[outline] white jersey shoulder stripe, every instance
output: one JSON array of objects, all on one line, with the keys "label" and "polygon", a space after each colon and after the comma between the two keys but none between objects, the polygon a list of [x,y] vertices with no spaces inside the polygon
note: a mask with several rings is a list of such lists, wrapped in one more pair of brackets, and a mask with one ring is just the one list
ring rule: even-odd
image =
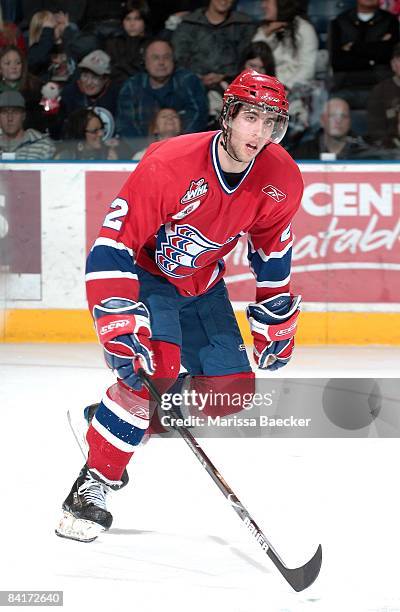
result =
[{"label": "white jersey shoulder stripe", "polygon": [[133,258],[134,254],[134,250],[130,248],[125,245],[121,242],[117,242],[117,241],[110,238],[99,237],[95,242],[91,250],[99,246],[106,246],[120,250],[126,250]]},{"label": "white jersey shoulder stripe", "polygon": [[103,271],[87,273],[85,276],[86,281],[98,280],[102,279],[121,278],[134,280],[138,280],[138,275],[130,272],[124,272],[116,270],[112,270],[108,271]]}]

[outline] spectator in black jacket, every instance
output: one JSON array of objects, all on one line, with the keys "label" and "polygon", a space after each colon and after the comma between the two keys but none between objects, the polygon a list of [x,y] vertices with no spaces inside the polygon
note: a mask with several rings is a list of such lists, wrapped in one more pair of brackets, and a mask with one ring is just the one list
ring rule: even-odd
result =
[{"label": "spectator in black jacket", "polygon": [[338,96],[345,98],[352,108],[365,108],[369,91],[378,82],[390,76],[390,62],[394,45],[399,41],[399,24],[397,18],[389,12],[379,9],[379,0],[357,0],[356,8],[348,10],[342,13],[331,22],[329,32],[329,43],[330,59],[333,71],[333,82],[332,91]]},{"label": "spectator in black jacket", "polygon": [[111,56],[112,70],[112,75],[114,79],[120,81],[124,80],[140,71],[143,65],[143,47],[146,40],[147,28],[149,14],[149,10],[145,0],[129,0],[126,5],[122,21],[122,29],[120,34],[109,38],[106,42],[106,52]]},{"label": "spectator in black jacket", "polygon": [[29,36],[28,63],[30,72],[40,77],[45,75],[51,62],[51,56],[55,43],[63,43],[66,45],[76,36],[76,27],[70,24],[68,14],[62,13],[53,13],[49,11],[40,11],[32,16],[29,27]]}]

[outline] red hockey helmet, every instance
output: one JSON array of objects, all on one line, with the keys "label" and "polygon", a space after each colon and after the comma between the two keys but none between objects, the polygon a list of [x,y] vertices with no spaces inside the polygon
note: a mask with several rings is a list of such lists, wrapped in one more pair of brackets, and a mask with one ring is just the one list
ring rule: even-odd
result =
[{"label": "red hockey helmet", "polygon": [[233,82],[229,85],[224,94],[222,111],[221,116],[222,120],[226,121],[233,116],[234,109],[238,103],[243,103],[261,108],[262,112],[274,113],[276,117],[275,126],[274,130],[269,141],[277,143],[281,141],[285,134],[287,129],[289,119],[289,115],[288,111],[289,107],[285,89],[281,82],[274,77],[259,73],[251,69],[246,69],[235,78]]}]

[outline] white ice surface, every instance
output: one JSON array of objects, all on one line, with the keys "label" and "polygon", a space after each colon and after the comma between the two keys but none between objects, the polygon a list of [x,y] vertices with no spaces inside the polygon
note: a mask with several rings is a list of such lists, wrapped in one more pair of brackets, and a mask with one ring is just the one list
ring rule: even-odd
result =
[{"label": "white ice surface", "polygon": [[[114,515],[114,527],[91,545],[59,539],[53,534],[60,507],[83,462],[67,425],[66,412],[96,401],[113,378],[103,365],[99,348],[93,345],[0,345],[1,467],[1,589],[63,589],[65,611],[138,612],[268,612],[389,612],[400,611],[399,551],[400,547],[399,511],[400,507],[399,482],[400,444],[398,439],[201,439],[202,446],[287,563],[292,566],[304,563],[321,542],[324,556],[321,575],[310,589],[296,595],[285,583],[182,440],[152,438],[130,464],[131,485],[112,496],[110,507]],[[285,376],[397,376],[399,349],[371,348],[297,349],[296,362],[285,370]]]}]

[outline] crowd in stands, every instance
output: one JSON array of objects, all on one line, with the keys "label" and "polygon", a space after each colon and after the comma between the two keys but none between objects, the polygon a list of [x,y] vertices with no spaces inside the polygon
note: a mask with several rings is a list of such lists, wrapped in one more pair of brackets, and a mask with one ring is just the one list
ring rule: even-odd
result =
[{"label": "crowd in stands", "polygon": [[276,77],[286,86],[290,104],[290,126],[283,144],[296,159],[400,159],[400,0],[210,0],[21,0],[0,0],[0,155],[3,160],[140,160],[150,143],[181,134],[218,129],[224,91],[239,72],[247,67]]}]

